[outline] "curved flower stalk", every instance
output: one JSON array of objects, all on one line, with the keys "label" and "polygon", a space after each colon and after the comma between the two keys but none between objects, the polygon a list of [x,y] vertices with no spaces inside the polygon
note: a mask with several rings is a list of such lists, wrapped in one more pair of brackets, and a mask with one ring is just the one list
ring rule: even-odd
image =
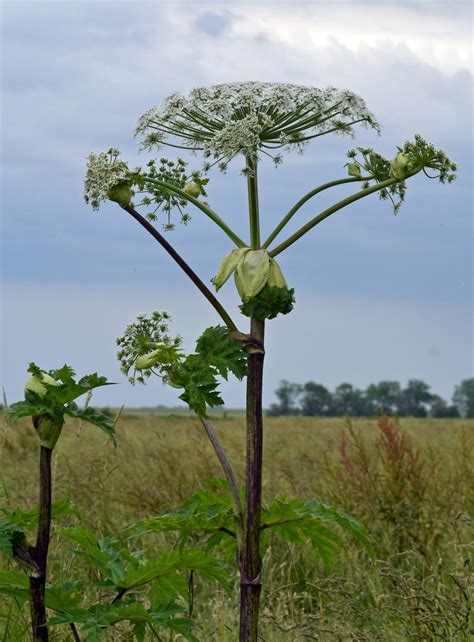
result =
[{"label": "curved flower stalk", "polygon": [[[264,242],[262,247],[267,248],[302,206],[319,193],[332,187],[360,182],[361,190],[337,202],[309,221],[286,240],[270,251],[272,258],[287,248],[318,224],[339,210],[364,197],[377,192],[381,200],[391,200],[394,214],[397,214],[405,198],[406,190],[406,180],[421,172],[431,179],[436,179],[441,183],[451,183],[456,177],[457,166],[443,151],[425,140],[417,133],[412,141],[406,141],[403,146],[397,148],[397,153],[391,161],[371,148],[361,147],[347,151],[349,161],[346,165],[349,176],[344,179],[338,179],[321,185],[304,195],[288,212]],[[433,175],[428,174],[428,170],[434,171]]]},{"label": "curved flower stalk", "polygon": [[[142,149],[154,149],[165,145],[202,152],[206,159],[213,158],[223,172],[229,163],[236,155],[253,156],[259,152],[270,155],[266,150],[272,150],[295,146],[300,150],[311,139],[333,132],[352,135],[354,124],[361,124],[379,130],[379,125],[360,97],[348,91],[341,91],[331,87],[323,89],[287,84],[251,82],[237,82],[194,89],[186,96],[176,93],[167,98],[162,104],[147,111],[138,121],[135,133],[140,140]],[[273,159],[277,166],[283,160],[279,152]],[[207,161],[205,168],[211,167]]]}]

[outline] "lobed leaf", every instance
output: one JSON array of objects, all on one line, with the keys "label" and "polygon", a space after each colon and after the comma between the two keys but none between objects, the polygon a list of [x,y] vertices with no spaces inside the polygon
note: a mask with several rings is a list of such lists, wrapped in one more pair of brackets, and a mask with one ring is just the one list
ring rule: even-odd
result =
[{"label": "lobed leaf", "polygon": [[92,407],[80,408],[74,403],[69,403],[64,412],[68,415],[96,426],[104,432],[112,441],[115,447],[117,444],[116,433],[114,425],[109,417],[108,417],[98,410]]},{"label": "lobed leaf", "polygon": [[286,541],[297,542],[305,540],[309,540],[321,556],[324,564],[328,567],[332,564],[336,553],[342,542],[337,530],[344,531],[356,538],[370,554],[372,550],[368,534],[362,526],[351,516],[334,508],[313,500],[305,501],[298,499],[289,499],[277,498],[268,508],[264,508],[262,512],[262,530],[272,529]]},{"label": "lobed leaf", "polygon": [[293,309],[293,305],[295,301],[294,290],[282,287],[272,286],[267,284],[257,295],[242,304],[238,307],[245,316],[252,317],[258,320],[271,319],[275,318],[279,314],[288,314]]}]

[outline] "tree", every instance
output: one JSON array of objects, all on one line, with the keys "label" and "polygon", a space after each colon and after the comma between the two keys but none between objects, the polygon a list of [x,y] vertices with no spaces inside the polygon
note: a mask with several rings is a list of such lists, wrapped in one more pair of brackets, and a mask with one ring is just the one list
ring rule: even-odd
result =
[{"label": "tree", "polygon": [[408,381],[407,386],[401,391],[398,409],[400,416],[426,417],[428,413],[429,403],[433,400],[433,395],[429,392],[430,386],[421,380],[413,379]]},{"label": "tree", "polygon": [[461,382],[455,389],[452,399],[462,417],[469,418],[474,418],[474,378],[469,378],[461,381]]},{"label": "tree", "polygon": [[383,413],[394,413],[399,409],[401,400],[401,387],[398,381],[392,381],[386,380],[378,383],[369,385],[366,391],[366,397],[370,404],[371,411],[378,414]]},{"label": "tree", "polygon": [[279,400],[279,404],[272,404],[267,412],[268,416],[280,416],[295,415],[299,414],[298,402],[298,398],[301,393],[302,389],[301,385],[283,380],[280,383],[279,387],[276,389],[275,394]]},{"label": "tree", "polygon": [[331,393],[322,385],[311,381],[303,385],[302,394],[300,405],[301,409],[301,414],[304,416],[327,416],[333,414],[333,402]]},{"label": "tree", "polygon": [[345,415],[356,416],[365,416],[371,414],[369,405],[363,392],[355,388],[349,383],[342,383],[337,386],[333,394],[333,411],[335,415],[341,416]]},{"label": "tree", "polygon": [[435,418],[457,418],[460,416],[459,411],[456,405],[448,405],[444,399],[437,395],[433,393],[431,401],[429,415]]}]

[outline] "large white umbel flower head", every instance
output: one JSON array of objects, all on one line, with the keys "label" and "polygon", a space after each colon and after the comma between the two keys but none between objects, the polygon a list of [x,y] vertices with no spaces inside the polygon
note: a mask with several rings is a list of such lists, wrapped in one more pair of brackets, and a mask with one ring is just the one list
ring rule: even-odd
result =
[{"label": "large white umbel flower head", "polygon": [[[354,124],[361,124],[379,130],[377,122],[360,97],[346,90],[341,91],[331,87],[323,89],[280,83],[236,82],[191,90],[188,95],[176,93],[166,98],[162,104],[147,111],[139,120],[135,131],[143,149],[157,148],[166,145],[202,152],[205,158],[218,159],[224,169],[227,163],[238,154],[254,157],[260,152],[268,154],[273,150],[296,146],[301,151],[306,142],[313,138],[332,132],[352,135]],[[276,164],[281,162],[281,152],[273,157]]]}]

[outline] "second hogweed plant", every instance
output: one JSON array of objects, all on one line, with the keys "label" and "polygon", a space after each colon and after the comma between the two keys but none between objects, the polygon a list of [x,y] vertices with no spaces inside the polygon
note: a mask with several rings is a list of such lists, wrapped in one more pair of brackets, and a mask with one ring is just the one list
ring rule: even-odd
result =
[{"label": "second hogweed plant", "polygon": [[[130,168],[115,147],[103,153],[90,154],[85,184],[85,200],[96,210],[106,200],[113,201],[138,222],[185,272],[219,315],[222,324],[206,329],[198,339],[194,353],[186,355],[181,348],[181,339],[168,336],[169,314],[155,311],[150,318],[142,314],[118,340],[120,365],[131,381],[144,383],[153,373],[181,391],[180,397],[198,415],[222,465],[232,497],[232,520],[220,528],[235,540],[240,587],[240,642],[257,642],[266,529],[273,528],[280,536],[290,538],[288,531],[310,540],[323,556],[340,542],[335,530],[344,528],[367,544],[366,532],[350,517],[318,502],[279,499],[269,507],[262,505],[263,416],[262,411],[265,323],[292,310],[295,299],[276,258],[328,217],[373,193],[392,204],[395,214],[404,200],[408,180],[419,174],[449,184],[455,177],[456,166],[444,153],[418,135],[396,148],[391,159],[369,147],[358,147],[347,152],[347,160],[341,162],[341,175],[302,194],[274,228],[262,234],[266,216],[260,213],[258,172],[261,164],[269,160],[279,167],[285,152],[295,149],[302,154],[311,142],[330,133],[353,136],[356,125],[380,131],[378,123],[361,98],[351,92],[283,84],[244,82],[193,89],[188,95],[174,94],[139,118],[135,133],[142,150],[150,152],[167,147],[203,155],[201,167],[189,172],[186,160],[150,159],[144,167]],[[233,275],[241,301],[240,312],[251,321],[247,331],[238,326],[213,292],[154,225],[160,215],[165,232],[174,228],[176,216],[187,225],[191,206],[216,224],[234,247],[230,250],[224,242],[222,256],[216,258],[216,273],[210,281],[217,292]],[[223,403],[218,388],[220,378],[231,374],[246,381],[246,453],[245,476],[242,493],[225,451],[208,419],[208,409]],[[248,196],[248,237],[241,239],[223,213],[217,213],[206,201],[209,176],[213,167],[225,172],[232,161],[243,162],[242,173]],[[313,215],[292,234],[284,235],[286,226],[305,204],[323,192],[336,191],[340,186],[353,187],[353,192]]]}]

